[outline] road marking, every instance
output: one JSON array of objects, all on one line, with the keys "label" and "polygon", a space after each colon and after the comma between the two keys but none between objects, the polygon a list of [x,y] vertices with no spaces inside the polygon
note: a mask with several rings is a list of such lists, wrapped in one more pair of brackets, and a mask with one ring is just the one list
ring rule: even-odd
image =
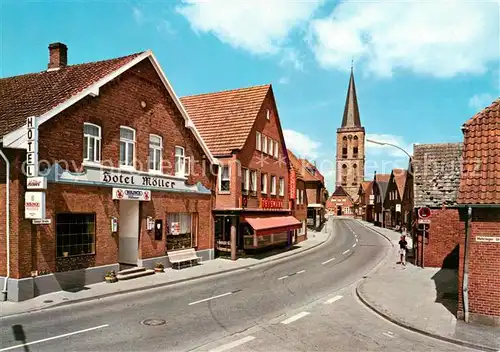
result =
[{"label": "road marking", "polygon": [[322,263],[322,265],[324,265],[336,259],[334,258],[330,258],[332,259],[327,260]]},{"label": "road marking", "polygon": [[338,300],[342,299],[344,297],[340,295],[338,295],[324,302],[324,304],[331,304]]},{"label": "road marking", "polygon": [[357,237],[356,238],[356,242],[358,242],[359,241]]},{"label": "road marking", "polygon": [[301,271],[296,272],[296,274],[300,274],[305,272],[305,270],[301,270]]},{"label": "road marking", "polygon": [[245,337],[240,339],[224,345],[222,345],[217,348],[211,350],[211,352],[221,352],[226,351],[235,347],[239,346],[243,344],[251,341],[255,339],[255,337],[253,336],[247,336]]},{"label": "road marking", "polygon": [[234,292],[228,292],[223,294],[222,294],[215,296],[214,296],[197,301],[189,303],[188,305],[192,305],[204,302],[215,299],[229,295],[233,293]]},{"label": "road marking", "polygon": [[284,275],[286,276],[279,277],[278,280],[282,280],[288,277],[288,275]]},{"label": "road marking", "polygon": [[66,337],[78,334],[95,330],[110,326],[108,325],[110,324],[106,324],[102,325],[86,329],[73,332],[60,335],[43,339],[25,343],[1,349],[0,348],[0,352],[6,351],[26,346],[40,343],[52,340]]},{"label": "road marking", "polygon": [[352,248],[356,247],[356,243],[354,243],[352,247]]},{"label": "road marking", "polygon": [[394,338],[395,337],[393,333],[391,332],[385,332],[382,334],[390,338]]},{"label": "road marking", "polygon": [[286,325],[298,320],[310,314],[309,312],[301,312],[281,322],[281,323]]},{"label": "road marking", "polygon": [[343,255],[348,253],[350,250],[347,250],[342,253]]}]

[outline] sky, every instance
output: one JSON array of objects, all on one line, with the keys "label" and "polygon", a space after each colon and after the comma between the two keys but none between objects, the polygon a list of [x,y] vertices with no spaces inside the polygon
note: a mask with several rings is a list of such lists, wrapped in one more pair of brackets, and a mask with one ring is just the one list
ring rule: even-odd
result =
[{"label": "sky", "polygon": [[[341,125],[351,65],[353,61],[361,120],[369,139],[396,144],[411,154],[415,143],[462,142],[461,124],[500,96],[500,9],[498,1],[312,1],[273,0],[167,1],[47,1],[0,0],[0,78],[45,70],[48,60],[48,44],[59,41],[67,44],[69,64],[101,60],[152,49],[177,94],[181,96],[272,83],[287,147],[300,156],[314,160],[324,175],[330,192],[334,189],[336,129]],[[407,156],[395,148],[367,143],[365,177],[372,180],[374,171],[385,173],[396,167],[407,167]]]}]

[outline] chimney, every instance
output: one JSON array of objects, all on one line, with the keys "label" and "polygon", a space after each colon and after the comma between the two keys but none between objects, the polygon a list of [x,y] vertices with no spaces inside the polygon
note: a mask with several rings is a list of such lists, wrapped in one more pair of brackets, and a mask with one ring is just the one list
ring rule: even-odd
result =
[{"label": "chimney", "polygon": [[67,66],[67,47],[65,44],[58,42],[49,44],[49,57],[48,70],[52,70]]}]

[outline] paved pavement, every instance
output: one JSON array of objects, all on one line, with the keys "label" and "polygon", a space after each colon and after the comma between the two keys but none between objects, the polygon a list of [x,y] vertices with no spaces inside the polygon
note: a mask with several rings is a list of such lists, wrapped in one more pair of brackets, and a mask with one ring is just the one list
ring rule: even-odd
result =
[{"label": "paved pavement", "polygon": [[397,244],[400,234],[387,229],[375,228],[372,224],[361,222],[366,226],[376,230],[389,238],[394,244],[390,254],[376,272],[361,282],[357,289],[358,294],[362,300],[372,308],[384,316],[401,325],[421,332],[486,350],[500,351],[500,329],[472,325],[456,319],[457,301],[457,270],[430,268],[422,269],[409,263],[404,267],[398,264]]},{"label": "paved pavement", "polygon": [[385,256],[390,246],[385,239],[353,220],[335,220],[330,223],[336,238],[312,250],[277,261],[246,268],[237,272],[151,289],[1,318],[0,323],[0,352],[12,350],[61,351],[229,351],[360,351],[468,351],[469,349],[411,332],[381,318],[359,302],[354,292],[355,283],[362,277],[369,275]]}]

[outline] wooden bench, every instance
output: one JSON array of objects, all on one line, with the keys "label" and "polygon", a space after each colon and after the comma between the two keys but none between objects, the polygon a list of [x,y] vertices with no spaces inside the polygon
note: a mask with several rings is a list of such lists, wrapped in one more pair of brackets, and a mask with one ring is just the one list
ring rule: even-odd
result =
[{"label": "wooden bench", "polygon": [[168,258],[173,268],[174,268],[176,264],[179,269],[181,265],[183,263],[189,263],[191,267],[192,266],[194,261],[196,265],[202,258],[197,256],[195,251],[194,248],[179,250],[168,252],[167,253]]}]

